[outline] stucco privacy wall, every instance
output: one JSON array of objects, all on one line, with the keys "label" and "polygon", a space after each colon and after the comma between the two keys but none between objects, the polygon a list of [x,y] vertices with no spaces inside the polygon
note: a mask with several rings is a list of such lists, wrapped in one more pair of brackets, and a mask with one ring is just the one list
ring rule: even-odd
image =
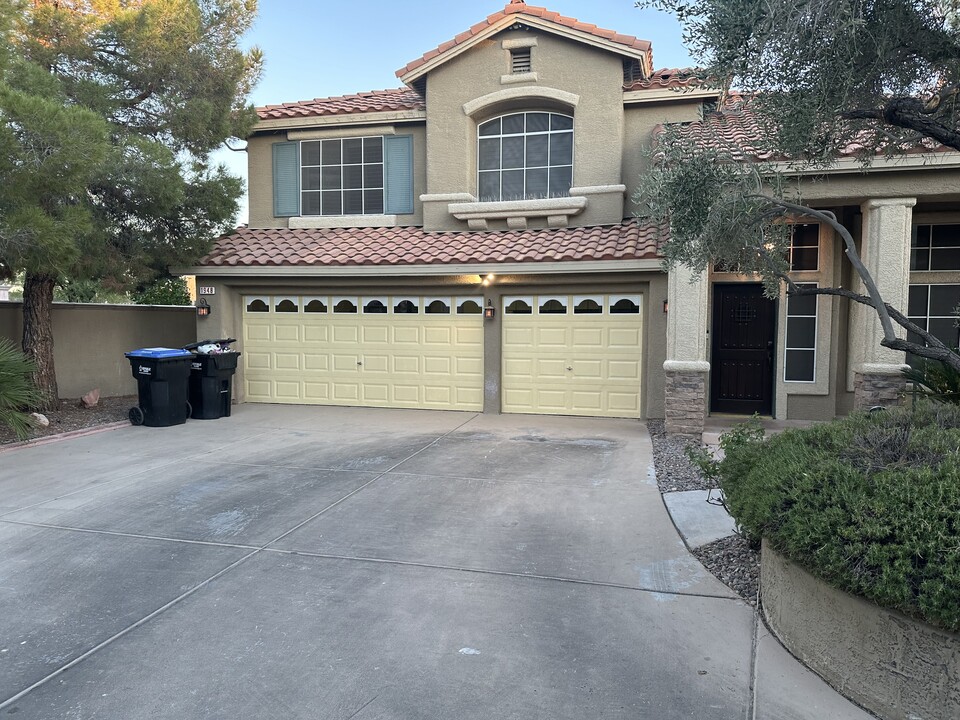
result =
[{"label": "stucco privacy wall", "polygon": [[761,574],[761,596],[764,615],[773,631],[789,650],[839,691],[886,720],[955,720],[960,706],[960,635],[942,630],[835,589],[774,552],[764,541]]},{"label": "stucco privacy wall", "polygon": [[[642,384],[642,417],[663,417],[664,378],[662,368],[666,351],[665,342],[667,317],[662,310],[662,302],[667,296],[667,276],[661,272],[539,276],[531,275],[498,275],[494,285],[483,288],[478,275],[456,275],[425,279],[421,277],[378,279],[372,278],[332,279],[198,277],[198,284],[215,287],[215,295],[207,296],[212,309],[210,316],[197,319],[197,336],[210,337],[230,336],[242,339],[242,299],[243,295],[298,294],[318,294],[318,289],[349,295],[396,295],[427,293],[470,295],[480,295],[498,309],[495,319],[484,323],[485,412],[499,412],[501,405],[500,390],[502,297],[506,295],[549,293],[639,293],[643,294],[644,322]],[[234,398],[243,403],[243,370],[241,362],[234,383]],[[236,349],[243,351],[242,341]]]},{"label": "stucco privacy wall", "polygon": [[[511,110],[553,110],[572,114],[575,118],[573,187],[611,186],[621,183],[621,152],[624,128],[622,88],[623,66],[619,56],[545,33],[532,31],[507,31],[481,43],[433,70],[427,78],[427,125],[428,129],[427,190],[428,195],[462,194],[471,197],[477,196],[477,124]],[[484,108],[471,117],[465,113],[464,104],[507,89],[514,93],[525,88],[532,91],[546,89],[576,96],[576,107],[557,101],[518,98]],[[526,81],[503,84],[501,78],[510,74],[510,53],[503,45],[520,40],[536,40],[536,45],[531,48],[533,72]],[[622,195],[614,205],[594,197],[590,198],[586,211],[570,218],[569,225],[580,226],[615,223],[622,219]],[[449,199],[426,203],[424,225],[427,230],[466,230],[466,224],[450,215],[447,209]],[[545,220],[531,221],[530,227],[546,226]]]},{"label": "stucco privacy wall", "polygon": [[[124,352],[143,347],[181,347],[197,339],[196,315],[194,307],[77,304],[55,303],[53,309],[54,356],[59,393],[62,398],[77,398],[94,388],[99,388],[105,397],[135,394],[137,387]],[[22,337],[22,302],[0,302],[0,335],[11,340],[19,347]]]},{"label": "stucco privacy wall", "polygon": [[[414,213],[397,216],[396,226],[419,226],[423,224],[422,204],[418,198],[426,189],[426,133],[423,123],[391,123],[387,121],[373,125],[350,125],[350,116],[336,116],[337,121],[343,124],[327,127],[315,127],[277,131],[251,137],[247,142],[249,198],[249,227],[262,228],[285,228],[289,226],[289,217],[273,217],[273,162],[272,147],[274,143],[295,140],[359,137],[381,135],[413,135],[414,181]],[[367,216],[373,221],[384,216]]]}]

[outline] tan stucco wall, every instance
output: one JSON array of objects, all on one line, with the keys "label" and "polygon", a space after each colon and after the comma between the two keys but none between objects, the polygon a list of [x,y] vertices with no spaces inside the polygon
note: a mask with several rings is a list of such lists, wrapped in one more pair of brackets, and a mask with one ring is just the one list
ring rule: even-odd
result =
[{"label": "tan stucco wall", "polygon": [[[62,398],[77,398],[94,388],[99,388],[104,397],[136,394],[137,386],[124,352],[145,347],[181,347],[197,339],[194,307],[110,305],[55,303],[53,313],[54,357],[59,393]],[[18,302],[0,302],[0,334],[20,345],[22,332],[22,304]]]},{"label": "tan stucco wall", "polygon": [[[474,47],[431,72],[427,79],[427,194],[461,193],[477,197],[477,124],[503,113],[518,110],[555,110],[574,115],[574,187],[614,185],[621,183],[621,149],[623,145],[622,60],[619,56],[548,34],[534,31],[507,31]],[[517,99],[484,109],[471,118],[465,114],[464,104],[505,89],[516,90],[522,88],[548,88],[579,96],[579,103],[573,107],[541,99]],[[532,49],[532,61],[537,80],[503,85],[500,78],[509,72],[509,50],[503,48],[503,41],[532,37],[538,43]],[[614,209],[610,203],[596,202],[582,213],[571,218],[570,225],[590,225],[618,222],[622,211],[618,203]],[[444,203],[431,203],[425,214],[425,227],[429,230],[465,230],[466,224],[450,216]],[[531,221],[530,227],[544,226],[546,221]]]},{"label": "tan stucco wall", "polygon": [[[249,226],[256,228],[284,228],[289,226],[289,217],[273,217],[272,148],[273,143],[288,141],[288,132],[280,131],[252,136],[248,141]],[[344,125],[307,131],[290,130],[292,140],[298,132],[309,132],[310,139],[359,137],[383,134],[412,135],[414,151],[414,213],[397,216],[396,226],[418,226],[423,224],[422,205],[418,199],[426,188],[426,130],[422,123],[384,125],[372,127]]]},{"label": "tan stucco wall", "polygon": [[627,187],[625,216],[636,215],[637,207],[633,200],[633,196],[643,180],[643,174],[648,164],[645,153],[650,147],[653,129],[660,124],[697,121],[701,119],[702,99],[685,99],[679,92],[676,100],[664,101],[626,106],[625,111],[625,129],[622,162],[622,181]]}]

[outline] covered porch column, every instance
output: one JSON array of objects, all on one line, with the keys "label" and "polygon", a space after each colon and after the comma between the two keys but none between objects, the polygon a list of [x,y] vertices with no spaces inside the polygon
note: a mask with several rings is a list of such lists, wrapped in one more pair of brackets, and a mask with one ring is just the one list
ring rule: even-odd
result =
[{"label": "covered porch column", "polygon": [[709,284],[706,271],[696,276],[689,268],[679,265],[669,270],[668,283],[667,348],[665,365],[665,424],[667,433],[691,437],[699,441],[703,431],[707,400],[707,385],[710,366],[707,361],[708,297]]},{"label": "covered porch column", "polygon": [[[906,312],[909,288],[912,210],[917,198],[870,199],[861,205],[863,220],[861,250],[861,258],[874,279],[882,297],[887,304]],[[906,384],[900,373],[904,365],[903,353],[882,347],[883,331],[875,309],[857,303],[851,303],[848,389],[851,385],[854,392],[854,407],[858,409],[899,404]],[[866,294],[866,289],[859,277],[855,276],[854,288],[858,293]],[[906,332],[896,326],[902,338]]]}]

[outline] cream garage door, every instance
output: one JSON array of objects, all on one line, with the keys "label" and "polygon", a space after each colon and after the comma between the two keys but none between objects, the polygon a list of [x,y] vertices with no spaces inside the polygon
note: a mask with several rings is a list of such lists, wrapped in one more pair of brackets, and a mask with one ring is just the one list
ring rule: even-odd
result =
[{"label": "cream garage door", "polygon": [[470,410],[483,410],[483,319],[481,297],[368,297],[321,295],[310,296],[244,296],[243,329],[244,388],[246,401],[258,402]]},{"label": "cream garage door", "polygon": [[537,295],[504,297],[503,338],[502,408],[503,412],[636,418],[640,416],[641,384],[642,295]]}]

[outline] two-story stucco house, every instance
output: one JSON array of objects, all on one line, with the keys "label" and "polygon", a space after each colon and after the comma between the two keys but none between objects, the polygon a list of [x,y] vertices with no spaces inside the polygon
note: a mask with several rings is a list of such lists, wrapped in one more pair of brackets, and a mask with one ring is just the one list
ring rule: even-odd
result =
[{"label": "two-story stucco house", "polygon": [[[397,71],[404,88],[263,107],[249,145],[250,224],[223,238],[192,272],[216,294],[207,297],[213,313],[198,320],[200,337],[237,336],[243,357],[234,392],[240,402],[302,403],[666,419],[673,430],[696,433],[706,413],[766,413],[779,418],[824,419],[873,403],[894,385],[904,356],[879,348],[880,330],[870,311],[831,297],[765,300],[755,279],[714,271],[691,284],[689,271],[662,269],[653,232],[633,217],[632,195],[644,177],[643,151],[663,123],[683,123],[749,139],[749,118],[712,112],[716,93],[689,86],[681,73],[653,68],[651,44],[516,1]],[[803,193],[806,200],[834,210],[860,238],[863,256],[889,302],[909,309],[910,317],[957,340],[951,316],[960,296],[960,153],[931,153],[876,163],[867,175],[847,157]],[[850,286],[854,279],[833,232],[815,225],[797,227],[791,253],[797,280]]]}]

